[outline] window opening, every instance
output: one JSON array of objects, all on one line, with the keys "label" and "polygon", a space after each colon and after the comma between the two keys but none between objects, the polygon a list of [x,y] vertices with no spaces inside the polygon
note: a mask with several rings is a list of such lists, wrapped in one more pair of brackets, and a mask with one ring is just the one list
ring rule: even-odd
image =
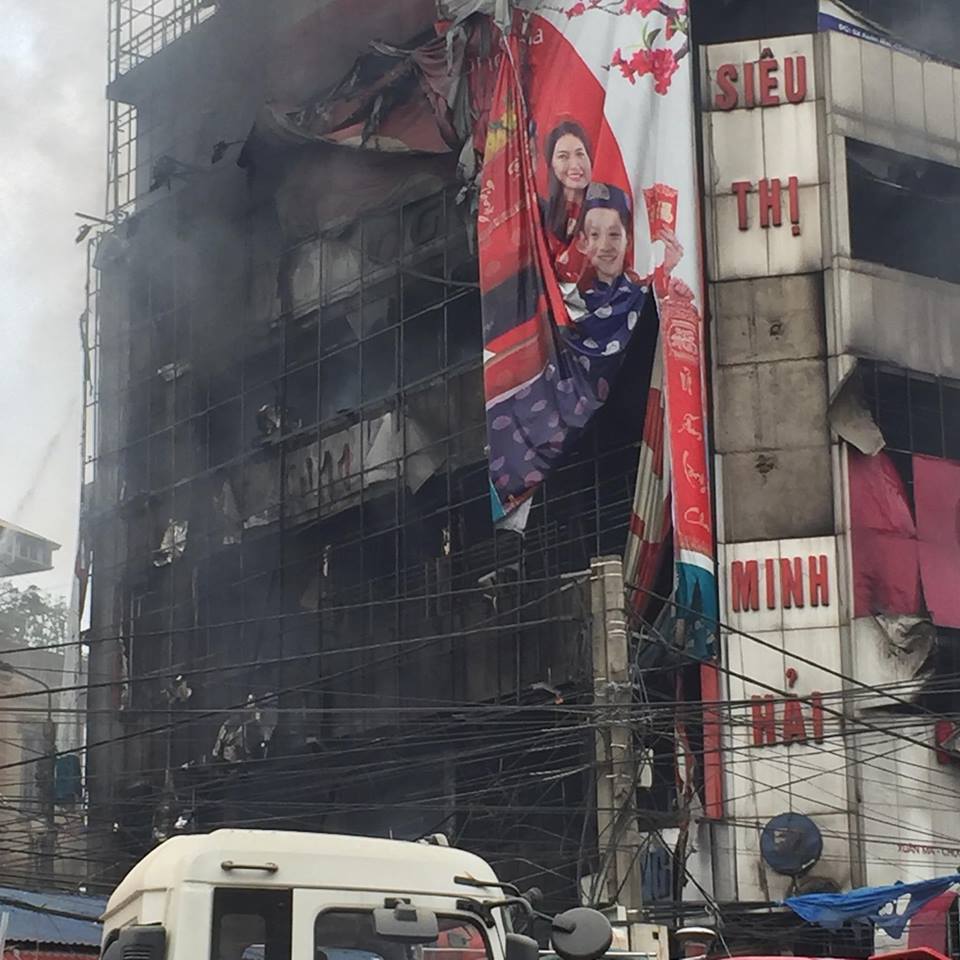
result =
[{"label": "window opening", "polygon": [[211,960],[249,960],[254,957],[258,960],[290,960],[292,929],[292,892],[287,890],[217,888],[214,893],[214,903]]},{"label": "window opening", "polygon": [[478,925],[469,920],[453,917],[438,917],[439,934],[434,942],[422,944],[405,944],[381,938],[376,932],[371,913],[358,911],[323,911],[317,918],[314,931],[315,960],[489,960],[489,950],[484,935]]},{"label": "window opening", "polygon": [[854,258],[884,265],[899,270],[960,284],[960,263],[954,255],[952,244],[960,228],[960,169],[848,138],[846,145],[851,252]]}]

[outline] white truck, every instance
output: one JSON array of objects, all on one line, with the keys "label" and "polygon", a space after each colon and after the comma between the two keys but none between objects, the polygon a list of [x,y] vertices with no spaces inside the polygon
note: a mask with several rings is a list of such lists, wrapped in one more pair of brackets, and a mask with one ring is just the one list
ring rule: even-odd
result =
[{"label": "white truck", "polygon": [[[103,960],[540,960],[537,941],[511,931],[510,914],[516,909],[542,917],[511,885],[500,883],[491,867],[479,857],[447,846],[372,838],[262,830],[219,830],[206,835],[175,837],[158,846],[133,868],[110,897],[104,916]],[[550,919],[552,949],[563,960],[598,960],[611,945],[611,926],[601,913],[581,906]]]}]

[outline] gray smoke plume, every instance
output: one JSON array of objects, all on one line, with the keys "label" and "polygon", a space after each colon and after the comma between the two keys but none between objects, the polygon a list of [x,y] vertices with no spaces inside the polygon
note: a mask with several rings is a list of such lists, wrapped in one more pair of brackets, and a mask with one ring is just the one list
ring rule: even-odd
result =
[{"label": "gray smoke plume", "polygon": [[0,0],[0,22],[4,23],[0,45],[0,231],[0,409],[3,423],[0,432],[0,516],[63,543],[54,573],[36,578],[40,585],[57,592],[68,592],[72,568],[79,481],[79,435],[82,365],[77,319],[84,307],[85,247],[73,244],[79,223],[73,211],[103,214],[106,54],[105,3],[95,0]]}]

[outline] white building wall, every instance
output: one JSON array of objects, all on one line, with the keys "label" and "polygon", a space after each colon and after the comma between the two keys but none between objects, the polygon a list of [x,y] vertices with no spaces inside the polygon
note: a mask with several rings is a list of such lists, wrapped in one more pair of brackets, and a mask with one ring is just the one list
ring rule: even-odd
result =
[{"label": "white building wall", "polygon": [[[811,875],[843,887],[927,878],[954,869],[960,860],[960,768],[939,763],[934,748],[933,717],[892,713],[891,697],[869,691],[876,686],[909,698],[921,653],[893,648],[874,620],[851,620],[852,587],[845,446],[826,424],[829,399],[857,357],[886,361],[939,377],[960,377],[960,287],[851,258],[845,137],[960,167],[960,70],[924,57],[837,33],[710,46],[703,57],[703,134],[705,155],[708,265],[711,288],[721,611],[727,619],[723,648],[732,716],[727,735],[727,814],[735,823],[733,850],[714,853],[735,858],[739,899],[779,900],[792,884],[765,866],[759,854],[759,836],[766,821],[786,810],[810,815],[824,838],[823,856]],[[836,601],[830,608],[784,610],[782,604],[745,613],[734,609],[730,575],[734,562],[806,555],[817,550],[829,554]],[[829,708],[822,743],[754,745],[750,697],[771,692],[807,697],[821,691]],[[788,55],[807,59],[809,91],[804,102],[747,108],[742,101],[743,64],[757,61],[767,50],[783,64]],[[783,226],[759,227],[756,193],[751,194],[747,230],[743,228],[733,183],[764,178],[799,179],[800,231],[792,231],[784,198]],[[717,110],[718,72],[725,64],[738,66],[740,103],[732,110]],[[845,738],[836,711],[848,713]]]}]

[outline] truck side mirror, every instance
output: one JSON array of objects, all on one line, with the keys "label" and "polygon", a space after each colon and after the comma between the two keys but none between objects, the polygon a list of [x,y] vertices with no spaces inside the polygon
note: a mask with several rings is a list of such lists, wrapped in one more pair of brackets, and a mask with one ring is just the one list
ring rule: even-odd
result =
[{"label": "truck side mirror", "polygon": [[507,933],[506,938],[505,960],[539,960],[539,945],[537,941],[530,937],[514,933]]},{"label": "truck side mirror", "polygon": [[166,931],[161,925],[143,925],[129,927],[121,930],[118,937],[109,943],[103,955],[103,960],[154,960],[164,960],[166,944]]},{"label": "truck side mirror", "polygon": [[560,914],[553,919],[551,938],[554,951],[563,960],[599,960],[611,946],[613,933],[609,921],[602,913],[591,908],[579,907]]}]

